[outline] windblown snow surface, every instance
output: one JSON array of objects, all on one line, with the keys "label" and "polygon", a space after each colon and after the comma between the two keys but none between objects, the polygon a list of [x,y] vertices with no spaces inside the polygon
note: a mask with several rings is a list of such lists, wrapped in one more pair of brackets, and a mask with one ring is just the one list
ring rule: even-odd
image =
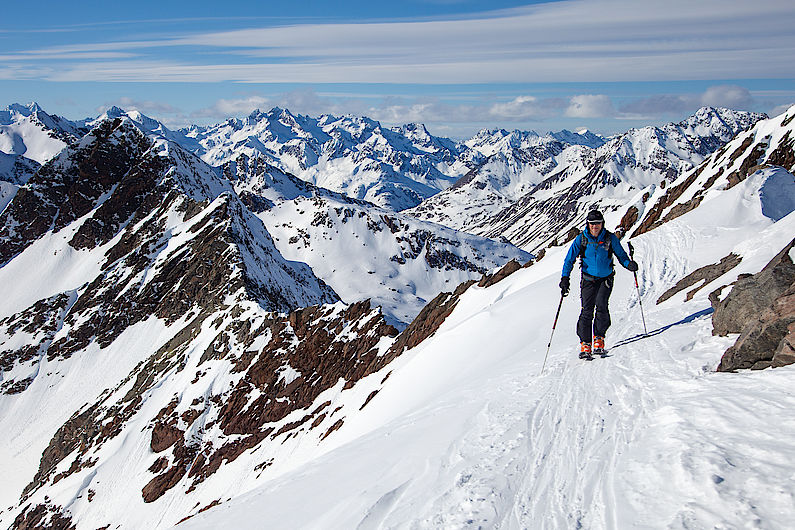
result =
[{"label": "windblown snow surface", "polygon": [[[588,362],[577,359],[577,338],[573,330],[580,307],[576,291],[565,300],[544,371],[543,366],[559,296],[558,284],[565,247],[550,249],[541,261],[488,288],[471,287],[436,334],[377,373],[360,382],[354,390],[366,395],[391,372],[382,389],[358,415],[353,416],[320,447],[295,455],[296,466],[272,472],[259,488],[232,499],[217,491],[222,504],[182,523],[179,528],[346,528],[792,528],[795,509],[795,366],[734,374],[714,372],[721,356],[737,337],[712,337],[708,293],[746,273],[757,273],[795,235],[795,205],[775,200],[774,218],[763,215],[764,183],[771,175],[760,171],[730,190],[707,198],[697,209],[635,239],[642,304],[650,336],[644,337],[639,301],[632,274],[620,268],[611,300],[613,323],[607,337],[609,356]],[[683,292],[657,306],[656,299],[679,279],[699,267],[715,263],[732,251],[743,257],[741,264],[702,289],[687,303]],[[770,186],[792,189],[780,176]],[[782,208],[791,212],[777,220]]]}]

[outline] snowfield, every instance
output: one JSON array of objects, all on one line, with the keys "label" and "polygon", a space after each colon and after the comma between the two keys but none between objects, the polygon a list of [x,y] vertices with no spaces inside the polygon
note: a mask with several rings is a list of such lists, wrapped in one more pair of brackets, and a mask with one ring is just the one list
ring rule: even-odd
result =
[{"label": "snowfield", "polygon": [[[568,172],[502,218],[542,259],[487,287],[458,285],[515,258],[524,263],[530,255],[504,242],[463,234],[315,187],[273,165],[309,170],[336,152],[359,152],[363,161],[350,185],[369,182],[370,161],[392,154],[391,163],[421,161],[423,151],[439,155],[422,186],[483,159],[452,156],[459,144],[438,141],[419,125],[387,130],[370,121],[345,118],[327,130],[279,109],[241,123],[231,119],[215,131],[228,140],[212,156],[230,163],[213,169],[186,150],[212,149],[206,131],[173,132],[143,115],[111,108],[87,135],[83,125],[48,116],[33,105],[12,110],[66,146],[25,185],[22,147],[42,147],[20,135],[16,121],[0,135],[21,147],[3,160],[15,178],[0,189],[0,207],[4,209],[0,309],[0,457],[6,473],[0,486],[0,527],[82,528],[456,529],[793,528],[795,511],[795,366],[737,373],[715,372],[722,355],[738,336],[712,336],[710,293],[724,298],[740,275],[759,272],[795,235],[795,180],[792,162],[793,111],[758,123],[718,149],[723,137],[707,135],[688,152],[704,165],[655,179],[634,164],[612,183]],[[561,301],[558,284],[567,245],[555,246],[594,203],[602,207],[610,230],[621,224],[636,249],[638,290],[631,273],[619,267],[610,304],[613,323],[607,338],[608,356],[578,360],[579,291]],[[620,153],[648,161],[677,161],[649,144],[662,137],[648,129]],[[730,269],[670,295],[670,288],[695,271],[721,262],[736,264]],[[481,195],[484,211],[500,186],[521,188],[523,181],[509,179]],[[256,150],[255,138],[289,148],[277,155]],[[515,147],[519,137],[506,132],[494,152]],[[508,166],[497,160],[481,176],[498,178]],[[461,193],[449,205],[474,208]],[[387,322],[405,325],[419,314],[400,336]],[[574,150],[601,139],[584,135]],[[559,300],[563,307],[553,336],[552,326]],[[337,170],[354,159],[337,157]]]},{"label": "snowfield", "polygon": [[[488,288],[471,287],[435,335],[372,376],[375,382],[392,373],[375,398],[327,439],[328,444],[301,455],[304,464],[264,474],[262,486],[232,499],[217,491],[221,504],[178,525],[188,529],[243,528],[742,528],[791,528],[795,509],[795,366],[734,374],[714,372],[721,356],[737,337],[712,337],[708,293],[746,273],[759,272],[795,235],[795,181],[761,171],[724,193],[710,195],[697,209],[634,239],[640,287],[649,336],[645,337],[632,274],[619,268],[611,301],[612,326],[606,338],[610,356],[588,362],[577,359],[578,342],[574,329],[579,309],[578,291],[565,299],[545,370],[541,373],[559,294],[558,284],[565,247],[552,248],[541,261]],[[715,263],[732,251],[744,257],[740,265],[701,289],[686,303],[684,291],[657,306],[656,299],[678,280],[699,267]],[[360,392],[369,392],[368,380],[362,380]]]}]

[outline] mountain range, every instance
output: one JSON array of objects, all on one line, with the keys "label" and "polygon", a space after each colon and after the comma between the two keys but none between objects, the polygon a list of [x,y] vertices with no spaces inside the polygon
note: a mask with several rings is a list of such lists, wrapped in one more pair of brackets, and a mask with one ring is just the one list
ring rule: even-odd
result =
[{"label": "mountain range", "polygon": [[[0,424],[5,435],[0,451],[5,473],[0,521],[11,528],[243,528],[506,527],[739,526],[752,514],[770,528],[795,517],[788,495],[795,430],[788,419],[794,366],[786,366],[795,338],[792,333],[795,244],[795,107],[771,119],[752,113],[706,108],[681,123],[604,138],[585,132],[536,133],[487,129],[465,143],[436,138],[418,124],[388,129],[367,118],[302,117],[279,108],[213,126],[172,131],[150,117],[113,108],[96,118],[75,122],[48,115],[35,104],[0,111],[0,145],[7,159],[0,216]],[[617,272],[609,357],[585,365],[574,356],[577,303],[561,303],[561,328],[550,338],[562,258],[590,206],[603,208],[610,227],[635,246],[640,266],[637,288],[626,271]],[[777,280],[755,299],[752,323],[724,361],[720,358],[735,339],[731,326],[711,325],[710,315],[742,314],[730,292],[764,269]],[[714,372],[722,368],[779,368],[738,374]],[[671,463],[672,474],[658,468],[660,458]]]}]

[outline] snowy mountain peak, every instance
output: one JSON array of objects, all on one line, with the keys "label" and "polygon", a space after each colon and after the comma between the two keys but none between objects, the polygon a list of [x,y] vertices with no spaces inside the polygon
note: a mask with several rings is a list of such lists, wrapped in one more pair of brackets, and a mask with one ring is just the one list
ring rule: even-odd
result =
[{"label": "snowy mountain peak", "polygon": [[112,106],[103,113],[104,118],[117,118],[126,115],[127,113],[125,110],[117,106]]},{"label": "snowy mountain peak", "polygon": [[32,102],[25,105],[17,103],[14,103],[7,106],[5,110],[10,113],[19,114],[17,115],[28,117],[39,112],[44,112],[37,102]]},{"label": "snowy mountain peak", "polygon": [[[0,152],[17,157],[21,156],[33,161],[39,165],[44,164],[67,145],[72,144],[79,140],[86,132],[85,124],[78,122],[73,122],[57,116],[47,114],[36,102],[25,105],[17,104],[8,105],[4,110],[0,110]],[[12,178],[6,178],[0,166],[0,180],[15,180]],[[27,179],[29,175],[24,177],[23,181]]]},{"label": "snowy mountain peak", "polygon": [[[740,131],[747,129],[760,120],[769,118],[766,114],[735,110],[718,107],[702,107],[690,117],[676,125],[684,129],[686,134],[696,134],[700,136],[710,135],[719,138],[725,142]],[[671,125],[662,127],[663,130],[669,129]]]},{"label": "snowy mountain peak", "polygon": [[257,111],[244,120],[232,120],[216,125],[179,131],[185,139],[184,146],[213,166],[221,166],[243,155],[251,159],[261,156],[268,159],[268,164],[310,183],[335,191],[345,193],[354,199],[365,200],[397,210],[404,209],[452,184],[457,177],[451,174],[459,151],[453,142],[433,138],[424,127],[418,126],[395,130],[383,128],[379,122],[362,117],[336,117],[328,115],[317,118],[293,114],[286,109],[275,107],[266,113]]}]

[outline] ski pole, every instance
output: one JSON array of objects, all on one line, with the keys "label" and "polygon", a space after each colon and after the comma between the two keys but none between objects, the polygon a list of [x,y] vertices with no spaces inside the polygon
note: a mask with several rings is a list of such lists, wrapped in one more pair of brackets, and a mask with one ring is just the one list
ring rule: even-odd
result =
[{"label": "ski pole", "polygon": [[561,309],[564,297],[563,293],[561,295],[560,302],[558,306],[553,325],[549,343],[545,356],[540,375],[543,373],[547,359],[551,346],[552,340]]},{"label": "ski pole", "polygon": [[[637,271],[633,271],[634,279],[636,288],[638,295],[638,299],[640,307],[641,313],[644,329],[644,334],[648,335],[642,303],[637,276]],[[628,246],[630,254],[630,258],[634,261],[634,248],[631,242],[628,242]]]}]

